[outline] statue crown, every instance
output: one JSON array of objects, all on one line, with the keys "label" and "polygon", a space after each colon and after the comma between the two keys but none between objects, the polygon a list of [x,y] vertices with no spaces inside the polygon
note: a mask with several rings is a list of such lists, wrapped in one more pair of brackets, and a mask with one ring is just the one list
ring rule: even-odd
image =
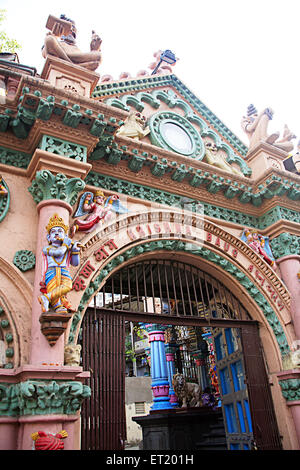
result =
[{"label": "statue crown", "polygon": [[69,228],[64,222],[62,218],[57,215],[59,214],[54,214],[49,220],[48,224],[46,227],[47,232],[49,233],[52,228],[58,226],[63,228],[66,233],[67,233]]},{"label": "statue crown", "polygon": [[94,194],[97,198],[97,196],[101,197],[105,197],[104,193],[100,190],[96,190]]}]

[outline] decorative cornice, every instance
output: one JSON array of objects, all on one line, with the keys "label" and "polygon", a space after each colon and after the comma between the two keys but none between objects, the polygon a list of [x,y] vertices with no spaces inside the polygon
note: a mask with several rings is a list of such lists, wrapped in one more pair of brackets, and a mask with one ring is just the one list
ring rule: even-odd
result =
[{"label": "decorative cornice", "polygon": [[262,230],[266,229],[273,224],[280,220],[290,220],[296,223],[300,223],[300,215],[298,211],[277,206],[262,214],[261,211],[250,214],[237,210],[224,207],[220,205],[220,201],[216,200],[214,204],[209,203],[200,199],[193,197],[187,197],[157,188],[144,185],[128,181],[123,179],[105,175],[91,171],[87,176],[85,181],[87,185],[98,187],[115,192],[158,203],[173,207],[185,208],[196,213],[200,203],[203,207],[204,215],[243,226],[250,226]]},{"label": "decorative cornice", "polygon": [[28,189],[34,200],[37,204],[44,200],[53,199],[58,199],[70,204],[71,206],[75,204],[79,193],[84,189],[85,183],[79,178],[67,178],[64,174],[60,173],[54,175],[48,170],[37,171],[35,179],[32,181],[32,185]]},{"label": "decorative cornice", "polygon": [[176,192],[184,190],[182,186],[178,186],[179,182],[185,185],[187,192],[201,191],[206,193],[209,198],[212,194],[218,198],[232,201],[242,206],[249,204],[255,207],[261,207],[267,202],[277,197],[284,198],[288,201],[299,203],[300,199],[300,178],[282,171],[273,168],[268,171],[258,180],[254,180],[224,171],[212,165],[142,142],[137,142],[132,139],[121,137],[114,138],[111,134],[104,133],[89,158],[95,171],[101,164],[101,171],[113,176],[126,173],[128,179],[147,179],[155,187],[175,186]]}]

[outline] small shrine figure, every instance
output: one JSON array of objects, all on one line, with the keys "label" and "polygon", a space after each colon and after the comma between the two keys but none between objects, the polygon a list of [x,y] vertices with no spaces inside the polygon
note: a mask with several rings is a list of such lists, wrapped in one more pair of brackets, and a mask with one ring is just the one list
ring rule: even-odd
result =
[{"label": "small shrine figure", "polygon": [[271,266],[275,269],[276,265],[269,243],[269,237],[264,236],[258,233],[256,229],[247,229],[243,231],[241,239],[245,242],[256,252]]},{"label": "small shrine figure", "polygon": [[261,142],[265,142],[288,152],[292,151],[295,145],[290,141],[296,137],[289,129],[287,125],[284,126],[284,130],[282,138],[278,140],[280,133],[276,132],[269,135],[267,129],[270,121],[273,117],[273,110],[270,108],[265,108],[262,112],[258,113],[255,107],[252,104],[247,107],[247,116],[243,116],[241,124],[242,128],[249,138],[249,151],[253,149],[258,144]]},{"label": "small shrine figure", "polygon": [[135,140],[139,140],[141,139],[150,133],[149,127],[146,127],[146,118],[139,113],[132,112],[129,115],[124,122],[124,123],[116,132],[116,136],[122,136],[132,138]]},{"label": "small shrine figure", "polygon": [[42,54],[45,59],[48,55],[57,57],[68,62],[78,65],[89,70],[95,71],[98,67],[101,61],[100,47],[102,42],[101,38],[93,31],[90,46],[90,52],[84,53],[80,51],[76,44],[76,37],[77,31],[74,21],[65,17],[65,15],[61,15],[60,18],[56,18],[50,15],[47,23],[47,27],[52,30],[47,35],[42,50]]},{"label": "small shrine figure", "polygon": [[201,396],[201,398],[202,406],[207,407],[211,407],[209,408],[215,409],[217,408],[217,404],[216,401],[215,396],[212,392],[211,388],[210,387],[206,387],[203,392]]},{"label": "small shrine figure", "polygon": [[[129,211],[123,206],[122,206],[119,200],[119,196],[115,195],[107,197],[104,194],[101,190],[97,190],[95,193],[89,192],[84,192],[80,198],[77,210],[74,215],[75,219],[71,231],[72,238],[77,231],[90,232],[96,229],[99,223],[109,220],[111,217],[113,212],[118,213],[125,213]],[[88,216],[83,220],[77,219],[77,218],[86,215]]]},{"label": "small shrine figure", "polygon": [[68,437],[67,431],[63,430],[60,432],[55,434],[47,433],[43,431],[38,431],[31,434],[31,437],[34,442],[34,450],[64,450],[64,442],[61,440]]},{"label": "small shrine figure", "polygon": [[81,345],[79,344],[76,345],[72,344],[67,344],[64,349],[64,365],[73,366],[80,366],[80,359]]},{"label": "small shrine figure", "polygon": [[41,284],[43,285],[42,294],[38,299],[41,305],[43,313],[48,312],[50,307],[54,309],[56,313],[63,314],[73,309],[70,304],[65,295],[72,289],[72,279],[68,269],[70,265],[78,266],[80,261],[80,244],[71,240],[67,235],[68,227],[63,220],[58,214],[54,214],[50,219],[46,229],[48,233],[47,238],[49,244],[43,248],[43,254],[45,262],[44,278]]},{"label": "small shrine figure", "polygon": [[218,150],[216,144],[215,144],[211,142],[205,142],[206,151],[204,156],[203,161],[204,162],[217,167],[225,171],[242,176],[244,176],[242,172],[229,164],[223,156],[218,154]]}]

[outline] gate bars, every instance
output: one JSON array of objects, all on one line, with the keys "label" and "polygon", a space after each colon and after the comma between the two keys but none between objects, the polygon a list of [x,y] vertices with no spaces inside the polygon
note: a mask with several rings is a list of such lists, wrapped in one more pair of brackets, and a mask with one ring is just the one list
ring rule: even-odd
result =
[{"label": "gate bars", "polygon": [[[148,314],[158,316],[178,317],[187,319],[195,318],[209,320],[223,319],[230,320],[251,320],[247,312],[236,297],[216,279],[197,268],[180,262],[165,260],[149,260],[132,264],[116,272],[109,278],[96,298],[96,306],[106,309],[112,309],[119,312],[142,313],[149,319]],[[154,300],[159,299],[160,305]]]},{"label": "gate bars", "polygon": [[85,316],[82,332],[83,364],[84,370],[90,370],[90,384],[92,394],[89,400],[85,400],[82,409],[81,444],[83,450],[123,450],[126,434],[126,422],[124,406],[125,398],[125,356],[124,352],[125,322],[124,317],[113,312],[104,314],[91,308]]},{"label": "gate bars", "polygon": [[[244,360],[252,404],[252,413],[253,422],[259,424],[254,430],[255,439],[261,449],[280,448],[280,439],[263,360],[262,351],[258,348],[259,340],[257,322],[253,321],[238,299],[222,284],[217,279],[195,267],[181,262],[166,260],[153,259],[137,262],[122,268],[114,273],[94,298],[94,308],[88,308],[83,320],[82,329],[83,368],[91,372],[90,385],[92,392],[91,400],[85,400],[82,409],[82,449],[91,450],[122,450],[126,436],[125,397],[125,321],[132,321],[191,326],[228,327],[241,327],[244,338]],[[271,425],[272,429],[267,439],[263,424],[265,419],[265,426]],[[255,377],[258,373],[260,377],[260,385],[256,384]],[[264,395],[265,409],[261,405],[261,394]],[[259,355],[259,361],[253,352]]]}]

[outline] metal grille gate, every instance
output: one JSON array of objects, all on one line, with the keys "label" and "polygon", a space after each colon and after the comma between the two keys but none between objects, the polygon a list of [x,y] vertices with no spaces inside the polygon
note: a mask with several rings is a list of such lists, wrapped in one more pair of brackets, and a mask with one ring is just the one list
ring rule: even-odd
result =
[{"label": "metal grille gate", "polygon": [[89,385],[92,391],[91,399],[85,401],[82,411],[82,450],[122,450],[126,434],[126,423],[124,406],[125,396],[125,385],[124,366],[125,362],[124,347],[124,317],[113,312],[109,313],[103,313],[90,309],[84,319],[82,339],[83,357],[83,368],[90,371]]},{"label": "metal grille gate", "polygon": [[[94,300],[94,308],[88,308],[82,326],[82,344],[83,368],[91,372],[90,384],[92,391],[91,399],[84,402],[82,413],[82,449],[93,450],[122,450],[126,434],[125,403],[125,328],[125,320],[135,321],[204,327],[240,328],[245,347],[244,358],[247,382],[249,389],[251,414],[254,425],[254,438],[259,448],[270,449],[281,449],[281,444],[264,364],[256,322],[252,321],[247,312],[237,298],[215,278],[192,266],[181,262],[154,259],[135,263],[117,271],[110,277]],[[262,389],[265,397],[263,403],[259,400]],[[159,299],[161,305],[158,310],[154,299]],[[268,434],[262,431],[268,426]]]}]

